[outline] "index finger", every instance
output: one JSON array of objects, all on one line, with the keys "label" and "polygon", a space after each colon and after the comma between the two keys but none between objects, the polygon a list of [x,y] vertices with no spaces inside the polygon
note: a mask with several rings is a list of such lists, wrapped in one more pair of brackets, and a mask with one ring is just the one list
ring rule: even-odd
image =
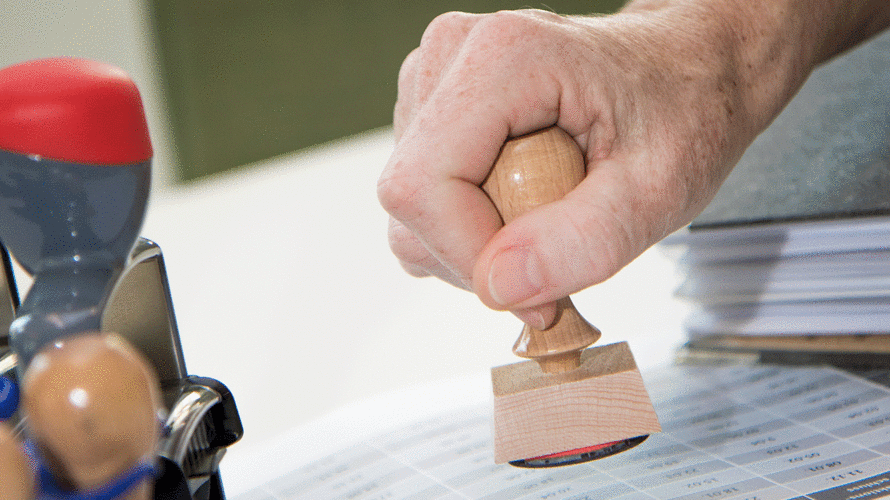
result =
[{"label": "index finger", "polygon": [[487,175],[506,138],[551,125],[557,121],[559,105],[559,87],[552,75],[542,69],[539,58],[535,58],[511,37],[503,37],[503,29],[493,29],[490,22],[480,22],[468,36],[464,45],[436,88],[405,128],[378,184],[378,195],[384,208],[413,232],[428,250],[467,285],[471,282],[474,263],[481,250],[502,225],[500,217],[488,198],[479,187]]}]

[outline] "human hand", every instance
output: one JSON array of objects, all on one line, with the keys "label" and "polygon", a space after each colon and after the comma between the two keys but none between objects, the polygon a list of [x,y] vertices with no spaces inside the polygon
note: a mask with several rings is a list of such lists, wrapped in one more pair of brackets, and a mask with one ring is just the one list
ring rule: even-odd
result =
[{"label": "human hand", "polygon": [[[399,96],[394,115],[396,147],[378,185],[381,204],[391,214],[390,245],[406,270],[415,276],[434,275],[450,283],[474,291],[487,306],[511,310],[531,325],[541,329],[553,321],[552,301],[608,278],[658,240],[691,220],[703,208],[766,119],[751,116],[730,49],[704,23],[697,25],[686,18],[686,30],[648,12],[631,12],[609,17],[562,17],[538,10],[478,15],[454,13],[440,16],[428,28],[419,47],[408,56],[399,75]],[[588,170],[585,180],[562,200],[533,210],[504,227],[488,197],[479,189],[505,140],[555,124],[570,134],[583,150]]]}]

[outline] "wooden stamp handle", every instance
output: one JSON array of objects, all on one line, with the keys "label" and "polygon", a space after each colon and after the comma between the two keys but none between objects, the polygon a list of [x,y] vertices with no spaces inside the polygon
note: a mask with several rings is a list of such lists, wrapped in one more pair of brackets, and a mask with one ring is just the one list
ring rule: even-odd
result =
[{"label": "wooden stamp handle", "polygon": [[[482,187],[492,200],[506,224],[522,214],[538,206],[561,199],[584,179],[585,173],[585,163],[579,148],[572,138],[558,127],[553,127],[510,140],[504,146],[491,172]],[[551,373],[568,371],[579,366],[581,351],[598,340],[601,333],[580,316],[569,298],[565,297],[557,302],[557,319],[551,327],[542,331],[526,325],[512,351],[518,356],[536,360],[544,372]]]}]

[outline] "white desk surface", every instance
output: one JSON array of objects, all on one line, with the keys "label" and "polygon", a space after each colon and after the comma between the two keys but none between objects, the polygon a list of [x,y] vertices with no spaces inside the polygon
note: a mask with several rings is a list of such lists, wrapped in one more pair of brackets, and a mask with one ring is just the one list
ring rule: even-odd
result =
[{"label": "white desk surface", "polygon": [[[245,429],[244,439],[233,446],[223,462],[226,486],[234,494],[250,481],[244,468],[265,468],[261,457],[286,435],[312,436],[294,452],[309,459],[345,439],[392,425],[432,406],[484,399],[489,389],[486,372],[493,366],[517,361],[510,351],[521,325],[512,315],[488,310],[472,295],[432,279],[415,279],[403,272],[387,246],[387,216],[376,199],[376,181],[392,149],[392,131],[385,129],[254,165],[239,171],[154,194],[143,233],[163,248],[188,370],[192,374],[217,378],[234,393]],[[572,296],[580,312],[603,331],[602,343],[628,340],[645,377],[646,368],[667,361],[682,339],[679,324],[687,309],[670,296],[678,280],[671,260],[657,249],[649,251],[608,282]]]}]

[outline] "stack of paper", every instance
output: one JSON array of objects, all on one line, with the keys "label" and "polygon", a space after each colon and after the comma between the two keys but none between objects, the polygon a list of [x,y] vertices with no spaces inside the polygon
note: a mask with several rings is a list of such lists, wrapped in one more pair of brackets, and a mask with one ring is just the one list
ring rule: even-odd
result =
[{"label": "stack of paper", "polygon": [[890,215],[830,220],[747,225],[726,228],[694,229],[679,233],[666,240],[666,245],[685,249],[680,261],[686,277],[677,294],[698,306],[685,325],[691,339],[717,335],[817,335],[882,334],[890,333]]},{"label": "stack of paper", "polygon": [[[570,467],[526,469],[494,464],[489,405],[459,408],[334,450],[326,457],[267,478],[259,478],[235,492],[234,500],[467,500],[474,499],[497,500],[844,500],[885,498],[890,487],[890,390],[874,382],[886,379],[886,370],[864,378],[832,368],[730,365],[719,367],[668,366],[649,374],[647,382],[664,429],[631,451]],[[304,439],[280,442],[279,449],[290,449],[290,458],[297,462]]]}]

